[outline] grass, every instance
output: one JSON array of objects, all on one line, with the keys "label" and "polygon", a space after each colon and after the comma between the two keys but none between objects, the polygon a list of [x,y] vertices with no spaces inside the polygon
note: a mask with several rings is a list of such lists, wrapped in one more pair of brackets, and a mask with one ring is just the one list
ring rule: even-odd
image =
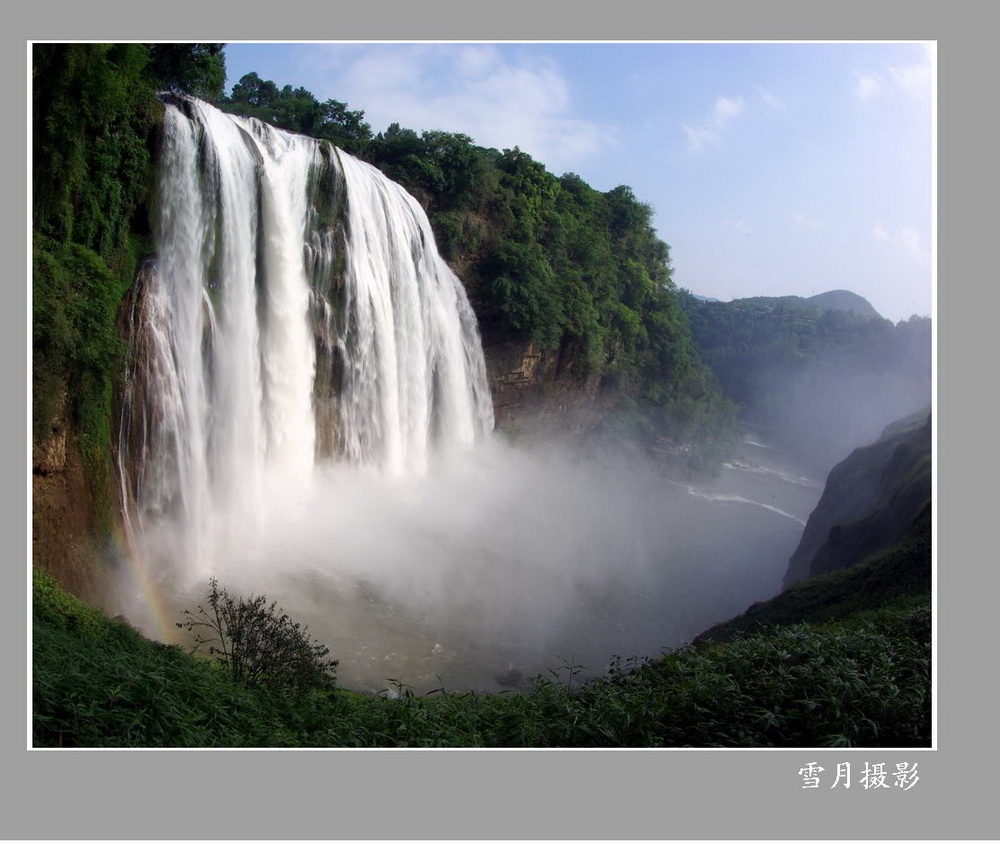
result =
[{"label": "grass", "polygon": [[687,647],[651,660],[617,660],[606,677],[575,685],[572,665],[535,680],[529,693],[472,694],[443,690],[420,697],[395,679],[396,697],[372,697],[340,689],[311,688],[293,694],[248,689],[230,681],[212,660],[145,639],[126,625],[109,619],[63,592],[46,573],[34,571],[33,745],[37,747],[712,747],[921,746],[930,745],[930,611],[928,605],[889,607],[853,615],[850,620],[785,625]]},{"label": "grass", "polygon": [[699,640],[722,640],[737,634],[805,621],[818,624],[831,621],[841,621],[847,623],[856,618],[864,619],[878,615],[883,608],[896,609],[918,606],[929,606],[931,598],[931,512],[928,504],[914,522],[909,534],[903,541],[848,568],[797,582],[772,599],[753,605],[742,615],[714,627],[699,636]]}]

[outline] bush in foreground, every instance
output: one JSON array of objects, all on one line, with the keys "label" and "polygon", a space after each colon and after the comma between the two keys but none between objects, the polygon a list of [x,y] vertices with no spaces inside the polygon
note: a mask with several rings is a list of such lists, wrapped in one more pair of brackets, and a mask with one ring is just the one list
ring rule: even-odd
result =
[{"label": "bush in foreground", "polygon": [[264,595],[233,596],[212,577],[207,601],[209,610],[200,605],[195,612],[184,610],[186,620],[175,625],[193,633],[196,649],[206,644],[208,654],[215,657],[234,682],[250,688],[259,687],[270,689],[324,687],[335,685],[337,660],[327,658],[330,649],[311,638],[303,625],[293,621],[273,600],[269,605]]}]

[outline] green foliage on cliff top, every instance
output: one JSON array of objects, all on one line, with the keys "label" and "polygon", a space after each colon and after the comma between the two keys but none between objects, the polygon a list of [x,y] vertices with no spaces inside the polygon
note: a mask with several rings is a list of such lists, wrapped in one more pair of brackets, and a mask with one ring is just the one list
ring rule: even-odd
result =
[{"label": "green foliage on cliff top", "polygon": [[145,45],[149,52],[149,73],[159,87],[176,92],[184,92],[210,102],[215,102],[223,96],[226,79],[224,44],[216,43],[155,43]]},{"label": "green foliage on cliff top", "polygon": [[148,188],[149,151],[145,140],[155,114],[152,83],[146,69],[150,58],[146,47],[136,44],[35,44],[32,53],[33,113],[33,230],[60,243],[74,242],[92,250],[110,263],[124,250],[133,217]]},{"label": "green foliage on cliff top", "polygon": [[596,191],[571,172],[557,178],[519,148],[500,151],[475,146],[467,136],[436,132],[414,133],[395,124],[370,142],[364,154],[423,201],[444,256],[459,268],[476,312],[487,348],[499,338],[519,337],[558,355],[563,376],[599,382],[602,394],[641,417],[648,436],[664,435],[677,439],[707,440],[731,437],[735,427],[735,409],[725,401],[710,371],[702,365],[672,278],[668,245],[660,240],[652,224],[653,210],[624,185],[605,192]]},{"label": "green foliage on cliff top", "polygon": [[350,152],[361,152],[371,137],[370,126],[363,121],[363,112],[349,110],[344,103],[332,100],[321,102],[308,90],[287,85],[279,89],[273,81],[261,79],[258,74],[253,72],[244,75],[233,87],[229,95],[222,94],[216,103],[222,110],[258,119],[283,129],[327,140]]}]

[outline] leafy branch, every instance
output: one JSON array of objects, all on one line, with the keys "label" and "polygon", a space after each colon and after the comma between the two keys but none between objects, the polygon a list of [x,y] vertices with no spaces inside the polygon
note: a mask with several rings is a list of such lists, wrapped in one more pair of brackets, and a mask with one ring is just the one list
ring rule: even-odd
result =
[{"label": "leafy branch", "polygon": [[211,578],[206,608],[200,604],[195,611],[185,610],[183,614],[186,618],[175,625],[192,633],[196,650],[207,646],[207,654],[214,656],[234,681],[246,686],[273,689],[331,686],[335,684],[338,660],[328,658],[329,648],[311,638],[306,627],[294,621],[273,601],[268,603],[265,596],[234,597],[220,587],[216,578]]}]

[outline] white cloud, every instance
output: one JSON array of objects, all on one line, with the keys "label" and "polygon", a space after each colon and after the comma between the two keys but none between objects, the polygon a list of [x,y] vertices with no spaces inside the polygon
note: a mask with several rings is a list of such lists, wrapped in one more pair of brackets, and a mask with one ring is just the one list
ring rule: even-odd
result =
[{"label": "white cloud", "polygon": [[[555,60],[501,49],[496,45],[414,45],[367,45],[356,50],[349,60],[328,68],[330,93],[318,93],[321,99],[332,97],[364,110],[366,120],[379,132],[392,121],[417,131],[441,130],[468,134],[477,145],[502,149],[518,146],[557,173],[578,168],[585,160],[617,144],[614,133],[607,127],[573,116],[573,95]],[[321,47],[315,53],[322,60]]]},{"label": "white cloud", "polygon": [[936,64],[936,45],[932,43],[919,44],[920,54],[913,63],[902,65],[888,65],[879,72],[854,73],[857,80],[855,92],[861,100],[868,100],[884,93],[902,93],[912,97],[921,98],[928,98],[932,90]]},{"label": "white cloud", "polygon": [[759,85],[755,87],[761,100],[770,110],[779,111],[783,109],[784,105],[783,101],[770,91]]},{"label": "white cloud", "polygon": [[898,67],[890,67],[889,72],[897,86],[911,96],[922,98],[929,96],[933,86],[934,70],[934,57],[931,52],[927,52],[922,62],[915,64]]},{"label": "white cloud", "polygon": [[856,73],[857,83],[855,89],[856,95],[863,100],[869,100],[881,93],[883,86],[883,79],[877,74],[871,75]]},{"label": "white cloud", "polygon": [[689,148],[695,151],[701,150],[706,146],[720,146],[729,123],[744,111],[744,100],[740,97],[733,98],[724,96],[719,96],[714,104],[708,120],[694,125],[687,123],[682,124],[688,143]]},{"label": "white cloud", "polygon": [[900,226],[891,231],[886,228],[882,223],[878,222],[872,227],[871,234],[877,240],[889,246],[898,254],[904,256],[910,260],[922,265],[929,265],[931,258],[930,250],[923,240],[920,233],[916,228],[909,226]]},{"label": "white cloud", "polygon": [[921,263],[930,262],[930,251],[923,243],[920,234],[916,229],[909,227],[901,227],[898,234],[900,243],[908,255],[915,260]]},{"label": "white cloud", "polygon": [[817,229],[822,227],[822,223],[819,220],[812,218],[801,212],[796,212],[793,216],[793,222],[796,227],[804,228]]},{"label": "white cloud", "polygon": [[752,232],[749,225],[744,218],[739,218],[737,219],[730,219],[725,221],[730,227],[734,229],[736,233],[743,235],[748,235]]},{"label": "white cloud", "polygon": [[691,126],[685,122],[683,129],[687,138],[689,148],[695,151],[700,150],[706,146],[718,146],[721,142],[721,138],[718,132],[710,127],[702,126]]},{"label": "white cloud", "polygon": [[733,118],[739,115],[743,109],[743,102],[742,98],[729,98],[721,95],[717,100],[713,110],[714,120],[716,124],[721,128]]}]

